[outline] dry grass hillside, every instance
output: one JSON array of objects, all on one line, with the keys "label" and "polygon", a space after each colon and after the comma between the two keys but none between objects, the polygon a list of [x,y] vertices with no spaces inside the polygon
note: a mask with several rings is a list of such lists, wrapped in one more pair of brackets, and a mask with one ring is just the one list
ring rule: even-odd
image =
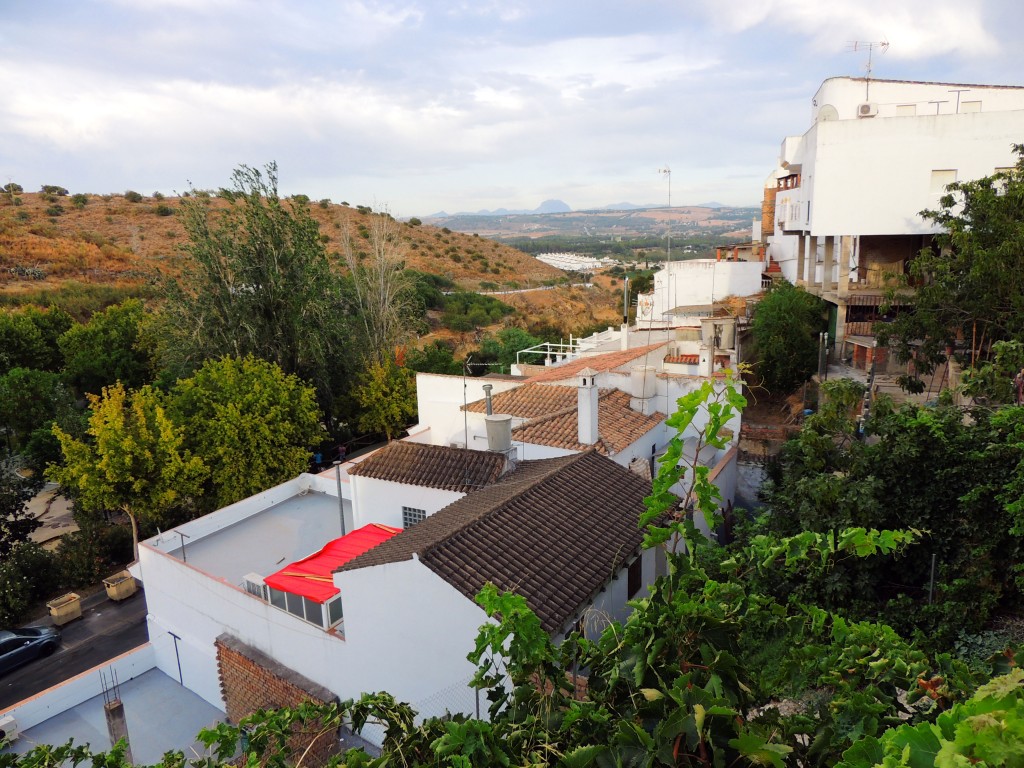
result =
[{"label": "dry grass hillside", "polygon": [[[143,286],[161,273],[181,269],[185,233],[177,215],[182,199],[142,197],[134,203],[123,195],[90,195],[58,196],[24,192],[15,199],[5,193],[0,199],[0,293],[33,292],[53,289],[69,282],[124,287]],[[404,223],[399,226],[409,268],[449,277],[462,287],[476,290],[483,282],[500,285],[548,282],[565,274],[517,250],[485,238],[430,226]],[[310,204],[311,214],[319,223],[328,251],[339,252],[346,228],[358,246],[370,214],[367,209],[323,202]],[[227,201],[200,193],[201,202],[215,211],[229,207]]]}]

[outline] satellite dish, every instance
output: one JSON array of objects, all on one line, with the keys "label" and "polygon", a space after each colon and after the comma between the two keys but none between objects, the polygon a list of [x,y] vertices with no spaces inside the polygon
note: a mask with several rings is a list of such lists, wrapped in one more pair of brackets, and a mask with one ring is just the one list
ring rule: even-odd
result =
[{"label": "satellite dish", "polygon": [[839,120],[839,114],[837,110],[833,105],[825,104],[819,110],[817,116],[817,122],[834,121]]}]

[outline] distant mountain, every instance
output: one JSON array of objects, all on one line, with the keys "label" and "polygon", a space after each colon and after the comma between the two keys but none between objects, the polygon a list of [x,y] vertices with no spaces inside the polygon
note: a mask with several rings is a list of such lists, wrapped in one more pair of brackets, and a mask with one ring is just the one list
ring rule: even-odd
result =
[{"label": "distant mountain", "polygon": [[453,214],[449,214],[443,211],[423,217],[429,219],[447,218],[465,216],[496,216],[519,215],[534,215],[556,213],[569,213],[573,210],[568,204],[561,200],[555,199],[544,200],[537,208],[531,210],[525,209],[514,209],[500,208],[492,210],[482,209],[475,211],[463,211]]},{"label": "distant mountain", "polygon": [[542,202],[540,206],[532,212],[537,214],[554,213],[567,213],[573,210],[563,201],[556,199],[550,199]]}]

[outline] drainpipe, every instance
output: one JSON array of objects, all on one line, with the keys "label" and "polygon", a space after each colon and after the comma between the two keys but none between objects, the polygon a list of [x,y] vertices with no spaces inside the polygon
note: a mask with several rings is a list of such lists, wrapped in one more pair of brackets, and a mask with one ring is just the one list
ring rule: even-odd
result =
[{"label": "drainpipe", "polygon": [[341,478],[341,466],[342,462],[338,459],[333,462],[336,472],[336,478],[341,532],[341,536],[346,536],[346,528],[343,502]]}]

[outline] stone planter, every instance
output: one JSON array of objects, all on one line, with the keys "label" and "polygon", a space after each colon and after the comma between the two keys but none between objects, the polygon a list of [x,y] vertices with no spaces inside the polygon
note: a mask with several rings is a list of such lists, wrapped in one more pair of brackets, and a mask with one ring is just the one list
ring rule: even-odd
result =
[{"label": "stone planter", "polygon": [[68,593],[47,603],[50,615],[55,625],[62,626],[82,616],[81,602],[80,595],[73,593]]},{"label": "stone planter", "polygon": [[127,570],[125,570],[115,574],[108,578],[103,580],[104,586],[109,599],[115,601],[121,601],[135,594],[137,590],[137,585],[135,580]]}]

